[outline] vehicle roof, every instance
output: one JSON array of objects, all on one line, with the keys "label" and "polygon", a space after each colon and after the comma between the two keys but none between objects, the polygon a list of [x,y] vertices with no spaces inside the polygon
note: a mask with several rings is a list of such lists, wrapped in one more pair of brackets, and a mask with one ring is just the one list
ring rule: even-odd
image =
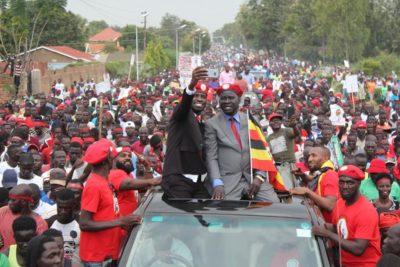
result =
[{"label": "vehicle roof", "polygon": [[148,195],[142,206],[142,215],[154,214],[155,213],[194,214],[209,214],[228,215],[251,216],[281,217],[288,218],[306,219],[311,220],[310,215],[310,210],[301,198],[294,197],[292,203],[267,202],[247,201],[214,200],[182,199],[174,199],[166,201],[162,199],[162,193],[154,192]]}]

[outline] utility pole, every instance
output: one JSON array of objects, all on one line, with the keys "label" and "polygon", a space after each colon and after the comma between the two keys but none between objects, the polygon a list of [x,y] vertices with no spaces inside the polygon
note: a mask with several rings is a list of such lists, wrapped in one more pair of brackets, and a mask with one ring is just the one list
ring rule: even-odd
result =
[{"label": "utility pole", "polygon": [[183,29],[188,25],[184,24],[180,26],[181,27],[176,28],[176,41],[175,39],[176,45],[176,68],[178,71],[179,59],[179,30]]},{"label": "utility pole", "polygon": [[138,28],[136,25],[136,31],[135,29],[136,33],[136,81],[139,82],[139,56],[138,49],[139,51],[138,44],[139,46],[138,37]]},{"label": "utility pole", "polygon": [[147,43],[146,44],[147,34],[147,17],[150,13],[148,11],[144,11],[142,12],[141,13],[142,17],[143,15],[144,21],[144,41],[143,48],[145,51],[146,47]]}]

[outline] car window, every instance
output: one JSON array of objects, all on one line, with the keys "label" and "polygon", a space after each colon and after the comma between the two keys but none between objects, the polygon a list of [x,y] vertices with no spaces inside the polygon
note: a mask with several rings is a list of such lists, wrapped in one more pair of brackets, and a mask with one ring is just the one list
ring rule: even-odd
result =
[{"label": "car window", "polygon": [[281,218],[271,218],[252,216],[233,216],[199,215],[192,216],[184,215],[159,215],[145,216],[143,223],[139,229],[128,259],[128,266],[142,267],[169,266],[247,266],[251,267],[264,266],[322,266],[318,246],[315,239],[311,234],[311,223],[304,220]]}]

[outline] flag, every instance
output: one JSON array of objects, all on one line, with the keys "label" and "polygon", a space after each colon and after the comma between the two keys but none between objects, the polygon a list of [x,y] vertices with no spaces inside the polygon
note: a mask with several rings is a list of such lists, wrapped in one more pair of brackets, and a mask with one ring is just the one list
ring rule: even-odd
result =
[{"label": "flag", "polygon": [[249,132],[250,144],[250,153],[252,168],[262,171],[266,171],[268,174],[270,184],[274,187],[275,190],[283,192],[287,191],[284,185],[282,178],[274,164],[272,156],[268,149],[268,144],[260,127],[251,114],[248,112],[249,116],[248,117]]}]

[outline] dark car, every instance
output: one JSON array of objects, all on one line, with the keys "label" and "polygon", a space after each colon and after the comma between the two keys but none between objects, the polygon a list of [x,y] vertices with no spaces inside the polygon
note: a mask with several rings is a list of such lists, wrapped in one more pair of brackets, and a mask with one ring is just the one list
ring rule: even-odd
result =
[{"label": "dark car", "polygon": [[311,225],[322,223],[319,211],[302,198],[295,198],[289,203],[271,203],[267,202],[199,200],[185,199],[164,201],[161,193],[153,191],[148,194],[136,213],[143,215],[143,223],[133,229],[125,245],[119,266],[138,267],[173,266],[200,267],[227,266],[231,267],[282,266],[296,267],[301,266],[311,267],[324,266],[333,266],[328,257],[323,239],[311,235]]}]

